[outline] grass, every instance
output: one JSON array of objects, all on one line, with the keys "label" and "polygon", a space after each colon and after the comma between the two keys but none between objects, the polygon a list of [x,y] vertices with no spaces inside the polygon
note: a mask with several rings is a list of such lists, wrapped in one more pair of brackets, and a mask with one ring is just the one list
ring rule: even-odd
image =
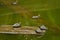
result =
[{"label": "grass", "polygon": [[[18,0],[19,1],[19,4],[22,7],[25,8],[25,10],[28,10],[29,12],[33,12],[28,14],[27,12],[26,14],[22,14],[22,15],[20,15],[21,13],[15,13],[15,11],[12,11],[12,9],[10,9],[10,7],[7,8],[7,7],[0,7],[0,24],[14,24],[15,22],[22,22],[22,25],[30,25],[30,26],[33,26],[33,25],[36,26],[37,25],[48,23],[47,27],[50,29],[46,33],[42,38],[36,38],[40,36],[36,36],[36,35],[29,35],[29,36],[28,35],[26,36],[26,35],[9,35],[9,34],[0,34],[0,40],[26,40],[25,38],[27,37],[28,39],[27,40],[31,40],[32,38],[33,40],[60,40],[59,36],[60,37],[60,32],[59,32],[60,31],[60,27],[59,26],[60,26],[60,19],[59,18],[60,17],[60,2],[59,2],[60,0]],[[40,22],[40,20],[32,20],[30,16],[32,16],[32,15],[37,15],[40,14],[41,16],[44,19],[43,23],[42,22]],[[7,16],[6,14],[8,14]],[[45,22],[45,20],[47,21]],[[26,37],[23,36],[26,36]],[[47,9],[48,9],[48,10]],[[4,14],[5,14],[5,15]],[[44,22],[45,22],[45,23]]]}]

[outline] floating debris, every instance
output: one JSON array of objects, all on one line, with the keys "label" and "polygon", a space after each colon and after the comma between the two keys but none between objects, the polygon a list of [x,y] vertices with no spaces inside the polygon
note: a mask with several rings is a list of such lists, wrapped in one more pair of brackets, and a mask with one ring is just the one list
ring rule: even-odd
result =
[{"label": "floating debris", "polygon": [[12,25],[14,27],[12,28],[17,28],[21,27],[21,23],[19,24],[20,23],[16,23]]},{"label": "floating debris", "polygon": [[40,18],[40,15],[36,15],[38,16],[32,16],[33,19],[37,19]]}]

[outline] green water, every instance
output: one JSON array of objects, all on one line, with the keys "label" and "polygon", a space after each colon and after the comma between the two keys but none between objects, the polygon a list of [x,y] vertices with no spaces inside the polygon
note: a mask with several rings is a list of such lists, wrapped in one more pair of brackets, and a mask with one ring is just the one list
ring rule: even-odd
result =
[{"label": "green water", "polygon": [[[56,25],[60,26],[60,20],[59,17],[60,17],[60,0],[19,0],[19,3],[22,7],[25,7],[27,9],[31,10],[33,12],[34,15],[36,13],[36,14],[39,14],[42,15],[42,17],[51,23],[56,24]],[[41,36],[37,36],[37,35],[11,35],[11,34],[0,34],[0,40],[26,40],[27,37],[27,40],[31,40],[32,39],[32,40],[60,40],[60,34],[57,33],[57,32],[52,32],[50,29],[47,31],[46,35],[43,36],[42,38],[37,38]],[[5,16],[1,16],[2,14],[6,14],[6,13],[15,13],[13,11],[11,11],[12,10],[6,7],[0,7],[0,24],[12,24],[19,21],[22,21],[22,23],[24,25],[27,25],[23,23],[27,20],[29,22],[28,26],[31,23],[31,26],[33,24],[35,25],[36,23],[31,23],[32,21],[29,20],[29,17],[28,20],[27,19],[24,20],[24,18],[21,17],[21,15],[18,14],[6,15]],[[49,9],[49,10],[40,10],[40,9],[46,9],[46,7],[44,6],[46,3],[47,9]],[[47,2],[47,1],[49,1]],[[34,10],[36,10],[34,11]],[[15,18],[15,17],[17,17]],[[20,18],[20,19],[19,18]],[[18,20],[19,19],[19,20]],[[51,28],[51,27],[50,27]],[[58,30],[57,30],[58,31]],[[60,32],[59,33],[60,33]],[[24,37],[25,36],[25,37]]]}]

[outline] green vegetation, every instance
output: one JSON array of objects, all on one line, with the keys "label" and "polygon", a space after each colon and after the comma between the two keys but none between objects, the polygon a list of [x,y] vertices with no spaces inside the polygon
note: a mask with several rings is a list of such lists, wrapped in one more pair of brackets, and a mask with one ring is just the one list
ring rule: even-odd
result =
[{"label": "green vegetation", "polygon": [[[26,40],[25,38],[27,37],[28,39],[27,40],[31,40],[32,39],[32,40],[60,40],[60,32],[59,32],[60,31],[60,27],[59,27],[60,26],[60,20],[59,17],[60,17],[60,0],[18,0],[19,1],[19,4],[21,7],[24,8],[24,10],[27,10],[29,13],[28,14],[23,14],[22,13],[20,14],[20,13],[17,13],[11,9],[10,9],[10,7],[6,7],[6,6],[2,7],[0,6],[0,26],[1,24],[3,25],[3,24],[13,24],[17,22],[22,22],[22,25],[30,25],[30,26],[33,26],[33,25],[36,26],[37,25],[48,23],[48,24],[46,24],[49,29],[46,33],[42,38],[36,38],[40,36],[37,36],[37,35],[29,35],[29,36],[28,35],[9,35],[9,34],[0,34],[0,40]],[[44,22],[43,23],[38,20],[31,19],[31,16],[33,16],[33,15],[39,15],[40,13],[42,19],[45,19],[43,20]],[[23,37],[26,36],[26,37]],[[22,14],[22,15],[21,14]]]}]

